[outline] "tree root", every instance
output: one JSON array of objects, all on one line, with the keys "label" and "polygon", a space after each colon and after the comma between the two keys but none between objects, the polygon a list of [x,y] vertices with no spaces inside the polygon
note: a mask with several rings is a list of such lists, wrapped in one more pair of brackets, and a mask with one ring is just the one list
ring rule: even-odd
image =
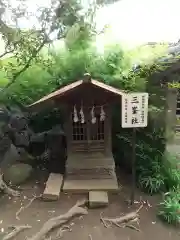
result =
[{"label": "tree root", "polygon": [[116,225],[114,226],[125,228],[123,227],[128,227],[137,231],[139,231],[141,230],[135,227],[136,226],[129,224],[135,222],[139,224],[139,214],[138,214],[141,209],[142,209],[143,205],[141,205],[138,210],[129,213],[121,217],[113,218],[109,218],[105,217],[107,218],[102,217],[102,213],[100,216],[100,219],[105,227],[108,228],[112,226],[112,225]]},{"label": "tree root", "polygon": [[[40,230],[40,231],[35,234],[35,235],[30,238],[27,239],[30,240],[41,240],[45,238],[50,231],[58,227],[62,226],[72,218],[78,215],[86,215],[88,214],[87,210],[88,209],[81,207],[85,205],[86,201],[87,200],[83,200],[83,201],[78,202],[66,213],[62,215],[49,219],[43,226]],[[61,236],[63,231],[63,227],[62,227],[59,232],[60,237]]]},{"label": "tree root", "polygon": [[4,236],[2,240],[8,240],[13,238],[22,231],[26,229],[30,229],[32,227],[28,225],[23,225],[21,226],[12,226],[13,230],[9,233]]},{"label": "tree root", "polygon": [[72,231],[71,227],[67,225],[65,225],[61,227],[58,231],[55,237],[54,239],[53,237],[53,240],[57,240],[62,238],[63,236],[63,232],[69,231],[70,233]]},{"label": "tree root", "polygon": [[22,211],[29,207],[33,202],[35,200],[38,198],[39,198],[43,195],[42,194],[38,196],[35,196],[31,199],[27,205],[21,207],[16,213],[16,219],[19,220],[20,220],[19,215]]},{"label": "tree root", "polygon": [[3,192],[8,194],[9,195],[16,197],[20,195],[20,192],[13,189],[7,186],[8,185],[4,182],[3,177],[3,176],[4,175],[0,174],[0,190],[3,191]]}]

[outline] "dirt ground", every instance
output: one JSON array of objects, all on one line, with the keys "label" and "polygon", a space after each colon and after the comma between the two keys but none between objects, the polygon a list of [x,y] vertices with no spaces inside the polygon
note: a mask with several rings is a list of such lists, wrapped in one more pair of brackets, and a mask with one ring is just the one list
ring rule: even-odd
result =
[{"label": "dirt ground", "polygon": [[[140,211],[140,226],[141,232],[138,232],[132,229],[126,228],[120,228],[113,226],[110,228],[105,228],[100,221],[100,213],[103,212],[103,216],[115,217],[133,210],[128,207],[126,200],[130,194],[128,181],[122,183],[123,187],[118,194],[110,194],[109,199],[110,203],[108,207],[103,209],[89,209],[89,214],[81,218],[73,219],[70,223],[72,228],[72,232],[65,232],[62,239],[67,240],[71,239],[76,240],[117,240],[154,240],[158,239],[169,240],[180,240],[180,235],[178,230],[164,224],[156,218],[156,206],[160,199],[160,196],[147,196],[137,191],[136,194],[136,199],[139,200],[141,195],[144,200],[148,200],[152,207],[148,209],[144,208]],[[35,200],[29,207],[20,213],[20,220],[16,220],[16,213],[20,207],[26,205],[33,196],[33,194],[39,195],[43,191],[44,179],[39,179],[31,181],[22,187],[22,192],[21,197],[15,199],[7,196],[2,196],[0,199],[0,228],[1,232],[0,239],[5,233],[8,227],[14,225],[23,225],[27,224],[32,226],[32,229],[26,230],[15,237],[18,240],[24,240],[40,230],[44,222],[50,218],[64,213],[80,199],[82,198],[82,195],[70,194],[72,195],[62,193],[59,201],[55,202],[44,202],[40,199]],[[135,203],[132,208],[137,209],[139,205]]]}]

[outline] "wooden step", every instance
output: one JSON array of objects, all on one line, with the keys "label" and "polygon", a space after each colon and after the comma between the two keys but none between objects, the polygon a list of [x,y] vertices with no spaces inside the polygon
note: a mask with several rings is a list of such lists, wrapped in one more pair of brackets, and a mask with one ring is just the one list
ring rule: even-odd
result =
[{"label": "wooden step", "polygon": [[69,155],[66,164],[67,173],[75,170],[86,168],[87,169],[94,169],[94,170],[98,168],[114,168],[115,166],[114,160],[112,155],[105,156],[107,155],[99,153],[95,154],[71,154],[70,157]]},{"label": "wooden step", "polygon": [[84,168],[89,169],[106,168],[111,168],[115,166],[114,161],[107,160],[107,162],[105,158],[105,160],[100,159],[92,160],[94,159],[89,159],[85,161],[74,159],[74,160],[67,162],[66,167],[66,168],[70,170],[68,171],[75,169],[79,169]]},{"label": "wooden step", "polygon": [[106,207],[107,206],[109,202],[108,199],[108,193],[105,191],[90,191],[89,194],[89,208],[90,208]]},{"label": "wooden step", "polygon": [[48,180],[47,180],[45,189],[43,195],[43,199],[47,201],[55,201],[59,199],[61,189],[63,181],[63,175],[59,174],[51,173],[49,176]]},{"label": "wooden step", "polygon": [[68,178],[69,179],[83,180],[98,179],[113,179],[111,178],[116,177],[114,169],[112,167],[110,168],[106,168],[88,169],[75,169],[70,172],[69,171],[67,172]]},{"label": "wooden step", "polygon": [[69,179],[68,180],[68,176],[64,181],[63,191],[68,192],[82,193],[86,193],[90,191],[106,191],[117,192],[119,188],[118,185],[117,180],[116,178],[108,179],[91,179],[87,180],[81,179],[83,180]]}]

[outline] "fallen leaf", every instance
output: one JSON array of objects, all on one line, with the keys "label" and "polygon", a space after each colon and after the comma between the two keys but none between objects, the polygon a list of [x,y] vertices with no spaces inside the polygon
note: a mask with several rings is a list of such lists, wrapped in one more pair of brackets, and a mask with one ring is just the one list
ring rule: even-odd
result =
[{"label": "fallen leaf", "polygon": [[48,213],[55,213],[55,210],[49,210]]}]

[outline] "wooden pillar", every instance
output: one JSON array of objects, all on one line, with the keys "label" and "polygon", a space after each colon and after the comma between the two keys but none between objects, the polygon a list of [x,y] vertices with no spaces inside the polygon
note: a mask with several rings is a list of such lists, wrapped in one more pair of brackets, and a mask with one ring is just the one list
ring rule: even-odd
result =
[{"label": "wooden pillar", "polygon": [[66,111],[66,117],[65,126],[65,130],[67,145],[67,153],[68,155],[71,151],[72,135],[72,125],[71,116],[72,118],[71,114],[71,110],[70,107],[67,106]]},{"label": "wooden pillar", "polygon": [[111,114],[111,110],[109,106],[105,108],[105,110],[106,116],[104,129],[105,133],[105,151],[106,155],[110,155],[110,154],[112,151],[112,131],[111,126],[112,122],[111,119],[112,121],[111,116],[112,118]]}]

